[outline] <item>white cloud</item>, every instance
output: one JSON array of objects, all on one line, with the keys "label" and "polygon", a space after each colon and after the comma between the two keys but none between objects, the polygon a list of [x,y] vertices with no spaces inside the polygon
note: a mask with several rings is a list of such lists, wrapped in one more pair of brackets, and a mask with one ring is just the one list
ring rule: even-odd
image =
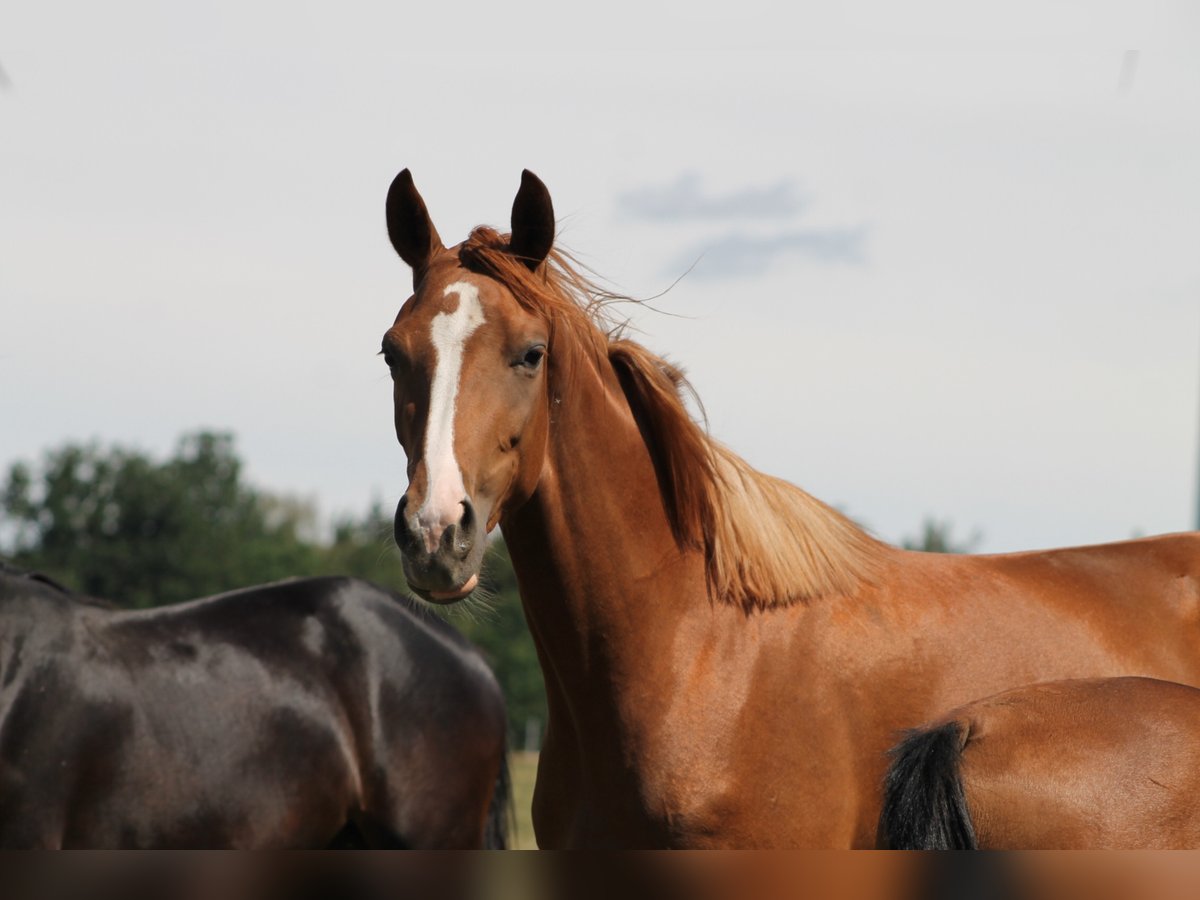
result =
[{"label": "white cloud", "polygon": [[690,220],[771,219],[792,217],[803,208],[803,201],[793,181],[784,179],[765,186],[745,186],[722,194],[704,190],[702,176],[694,172],[688,172],[663,185],[647,186],[623,192],[617,198],[617,209],[626,216],[665,223]]},{"label": "white cloud", "polygon": [[741,231],[730,232],[702,242],[680,255],[668,269],[667,273],[682,271],[694,265],[694,277],[704,279],[760,278],[781,258],[806,259],[822,263],[860,265],[865,259],[865,230],[860,228],[850,229],[793,229],[765,234],[752,234]]}]

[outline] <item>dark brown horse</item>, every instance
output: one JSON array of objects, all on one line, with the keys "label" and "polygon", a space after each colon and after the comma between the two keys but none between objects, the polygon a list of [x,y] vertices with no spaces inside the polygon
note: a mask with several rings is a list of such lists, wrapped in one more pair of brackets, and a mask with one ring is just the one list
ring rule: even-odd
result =
[{"label": "dark brown horse", "polygon": [[0,847],[316,848],[328,845],[464,848],[504,844],[507,800],[504,705],[498,686],[480,657],[455,631],[408,601],[362,581],[340,577],[291,580],[148,611],[121,611],[86,601],[47,581],[0,566]]},{"label": "dark brown horse", "polygon": [[387,220],[391,243],[413,270],[414,290],[383,337],[382,354],[393,376],[395,429],[408,458],[409,485],[396,510],[395,531],[411,585],[429,599],[450,603],[475,587],[486,531],[502,525],[547,683],[550,719],[538,773],[533,815],[541,846],[844,847],[873,845],[887,752],[897,732],[969,700],[1033,681],[1101,675],[1140,674],[1200,683],[1200,536],[1178,535],[1092,547],[996,556],[958,556],[909,552],[879,542],[842,515],[791,484],[757,472],[692,421],[680,393],[686,386],[680,370],[610,329],[604,298],[554,246],[555,221],[547,188],[527,171],[513,205],[511,236],[481,226],[457,247],[445,248],[406,169],[388,191]]},{"label": "dark brown horse", "polygon": [[1200,849],[1200,689],[1152,679],[1129,677],[1052,682],[1020,688],[960,707],[934,723],[914,731],[895,749],[886,781],[879,833],[880,846],[895,849]]}]

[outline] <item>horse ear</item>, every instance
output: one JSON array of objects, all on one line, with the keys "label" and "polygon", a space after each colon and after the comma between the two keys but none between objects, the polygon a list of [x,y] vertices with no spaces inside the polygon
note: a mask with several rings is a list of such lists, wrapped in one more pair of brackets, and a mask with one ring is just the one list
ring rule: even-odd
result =
[{"label": "horse ear", "polygon": [[549,192],[544,183],[528,169],[522,171],[521,185],[514,201],[511,216],[511,230],[510,253],[525,262],[532,271],[546,259],[554,240],[555,224],[553,208]]},{"label": "horse ear", "polygon": [[445,248],[430,218],[423,200],[416,189],[410,171],[406,168],[395,177],[388,191],[386,203],[386,218],[389,237],[393,246],[401,258],[412,267],[414,274],[414,284],[420,280],[425,268],[436,253]]}]

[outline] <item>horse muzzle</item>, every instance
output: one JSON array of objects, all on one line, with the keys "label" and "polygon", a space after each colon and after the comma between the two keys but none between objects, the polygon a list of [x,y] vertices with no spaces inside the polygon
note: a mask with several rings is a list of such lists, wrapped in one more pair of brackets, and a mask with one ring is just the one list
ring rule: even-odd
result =
[{"label": "horse muzzle", "polygon": [[394,519],[394,539],[402,554],[403,571],[411,589],[424,599],[437,603],[452,603],[467,597],[479,585],[479,574],[486,541],[474,505],[468,497],[460,502],[457,520],[443,521],[423,514],[423,510],[411,511],[407,493],[399,502]]}]

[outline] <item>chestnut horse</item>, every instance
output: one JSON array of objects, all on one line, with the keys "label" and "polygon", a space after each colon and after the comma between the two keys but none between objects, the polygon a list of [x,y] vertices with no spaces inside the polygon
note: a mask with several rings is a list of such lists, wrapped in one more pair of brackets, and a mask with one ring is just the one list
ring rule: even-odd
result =
[{"label": "chestnut horse", "polygon": [[290,580],[150,610],[121,610],[73,594],[43,576],[15,571],[0,561],[0,843],[3,848],[317,849],[333,846],[443,848],[504,847],[507,818],[506,720],[500,687],[480,657],[462,636],[411,601],[357,579],[324,577]]},{"label": "chestnut horse", "polygon": [[609,327],[604,295],[554,246],[555,222],[548,189],[527,171],[513,204],[510,236],[482,226],[456,247],[445,248],[407,169],[392,182],[385,209],[391,243],[413,270],[414,290],[383,337],[381,353],[392,374],[395,432],[407,456],[409,485],[396,510],[395,532],[411,587],[430,601],[454,602],[476,587],[487,532],[502,526],[547,684],[549,719],[532,811],[538,842],[545,847],[845,847],[873,845],[888,750],[898,732],[963,702],[1036,680],[1135,673],[1200,684],[1200,535],[1177,535],[1085,548],[995,556],[956,556],[903,551],[875,539],[846,517],[789,483],[758,472],[703,430],[686,411],[681,370]]},{"label": "chestnut horse", "polygon": [[880,847],[900,849],[1200,849],[1200,689],[1153,679],[1127,677],[1050,682],[1019,688],[960,707],[937,722],[912,732],[893,752],[894,759],[887,776],[879,830]]}]

